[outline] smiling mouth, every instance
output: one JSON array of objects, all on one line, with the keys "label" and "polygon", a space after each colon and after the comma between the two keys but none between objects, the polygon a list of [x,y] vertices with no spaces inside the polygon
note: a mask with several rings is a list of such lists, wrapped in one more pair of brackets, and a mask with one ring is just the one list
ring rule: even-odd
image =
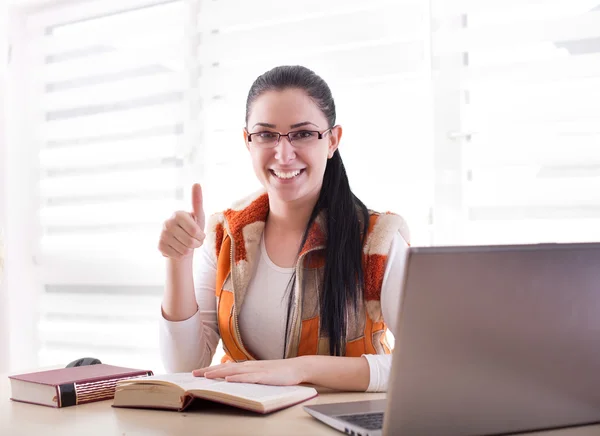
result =
[{"label": "smiling mouth", "polygon": [[276,177],[283,180],[289,180],[294,178],[297,177],[304,172],[304,169],[284,172],[286,171],[279,171],[271,169],[270,172]]}]

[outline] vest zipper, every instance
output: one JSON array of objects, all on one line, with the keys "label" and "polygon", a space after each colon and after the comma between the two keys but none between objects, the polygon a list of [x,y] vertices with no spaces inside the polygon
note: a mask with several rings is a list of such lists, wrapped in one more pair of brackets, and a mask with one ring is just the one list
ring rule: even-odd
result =
[{"label": "vest zipper", "polygon": [[234,241],[230,234],[230,242],[231,240],[230,249],[230,256],[232,267],[231,265],[232,283],[234,298],[233,312],[232,315],[234,319],[235,331],[235,338],[238,343],[238,345],[241,350],[245,355],[248,360],[253,360],[247,350],[246,350],[241,338],[238,321],[238,317],[236,313],[235,294],[235,288],[233,288],[233,278],[234,262],[235,264],[234,257]]},{"label": "vest zipper", "polygon": [[[297,263],[296,268],[296,276],[297,286],[295,286],[295,306],[292,318],[292,327],[290,333],[288,342],[285,349],[287,350],[285,358],[289,358],[292,350],[292,346],[297,339],[299,345],[300,324],[297,321],[300,310],[300,299],[301,291],[300,287],[302,283],[303,274],[302,274],[304,258],[308,254],[314,251],[325,248],[322,245],[311,249],[302,254]],[[296,348],[296,357],[297,355],[297,346]]]}]

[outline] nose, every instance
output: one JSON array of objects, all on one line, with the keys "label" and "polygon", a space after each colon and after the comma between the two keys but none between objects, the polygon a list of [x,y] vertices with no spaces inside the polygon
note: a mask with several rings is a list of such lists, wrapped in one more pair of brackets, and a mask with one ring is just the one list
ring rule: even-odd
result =
[{"label": "nose", "polygon": [[276,151],[275,158],[276,159],[283,163],[287,163],[293,160],[296,156],[294,147],[291,144],[288,137],[281,137],[279,142],[275,148]]}]

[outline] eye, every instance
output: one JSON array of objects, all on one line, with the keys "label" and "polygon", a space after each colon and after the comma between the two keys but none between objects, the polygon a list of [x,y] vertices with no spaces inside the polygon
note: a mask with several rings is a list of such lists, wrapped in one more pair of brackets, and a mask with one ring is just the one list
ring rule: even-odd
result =
[{"label": "eye", "polygon": [[262,132],[258,132],[253,135],[260,139],[273,139],[277,137],[279,135],[275,134],[277,133],[266,131]]},{"label": "eye", "polygon": [[290,134],[293,140],[307,140],[315,138],[317,136],[316,132],[311,131],[307,131],[303,130],[305,131],[300,131],[294,132]]}]

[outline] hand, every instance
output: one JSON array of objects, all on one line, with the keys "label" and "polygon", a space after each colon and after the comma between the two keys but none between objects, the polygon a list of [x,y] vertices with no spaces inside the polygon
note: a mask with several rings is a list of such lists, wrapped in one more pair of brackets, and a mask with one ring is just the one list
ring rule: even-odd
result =
[{"label": "hand", "polygon": [[175,212],[172,217],[165,222],[160,237],[158,248],[162,255],[169,258],[179,260],[190,257],[193,253],[194,249],[198,248],[202,245],[205,238],[204,228],[205,222],[205,217],[203,209],[202,193],[200,184],[194,184],[192,188],[192,204],[193,212],[179,211]]},{"label": "hand", "polygon": [[303,383],[305,376],[301,358],[290,358],[292,359],[253,361],[247,361],[239,363],[235,363],[229,362],[224,364],[198,369],[193,371],[193,375],[199,377],[203,376],[209,379],[222,378],[229,382],[237,382],[252,383],[268,385],[297,385]]}]

